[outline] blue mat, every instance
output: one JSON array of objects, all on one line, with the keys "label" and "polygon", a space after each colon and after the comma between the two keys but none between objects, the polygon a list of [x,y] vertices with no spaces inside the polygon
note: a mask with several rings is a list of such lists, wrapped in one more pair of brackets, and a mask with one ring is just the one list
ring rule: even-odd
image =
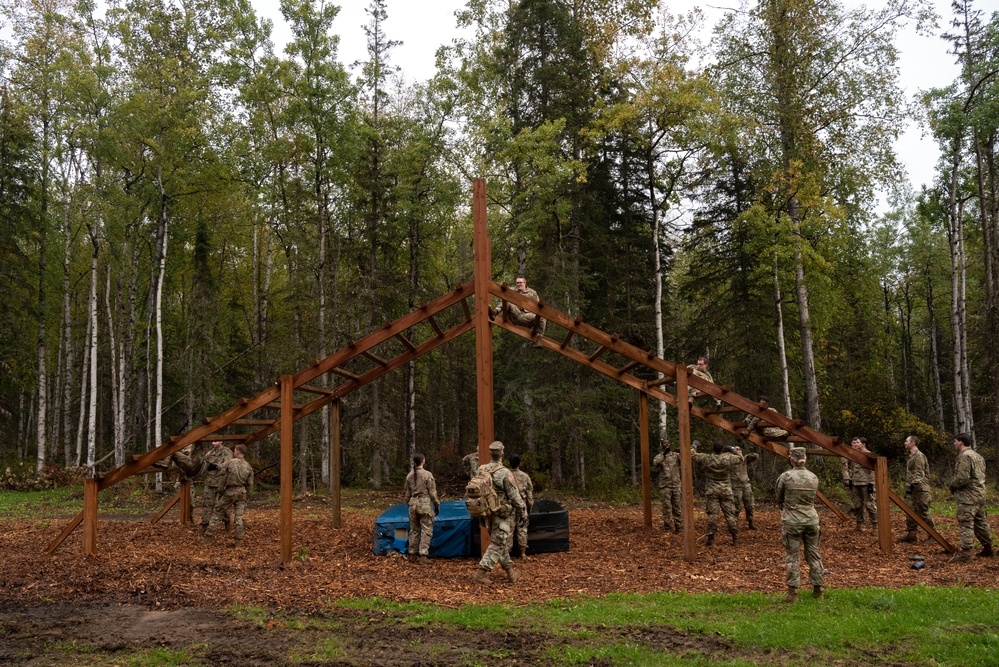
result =
[{"label": "blue mat", "polygon": [[[430,548],[430,556],[441,558],[470,557],[472,553],[472,519],[467,510],[464,500],[442,502],[440,512],[435,518],[434,532]],[[402,553],[407,553],[409,526],[409,510],[407,505],[399,504],[391,507],[381,514],[376,521],[374,532],[374,554],[379,555],[386,555],[393,550]]]}]

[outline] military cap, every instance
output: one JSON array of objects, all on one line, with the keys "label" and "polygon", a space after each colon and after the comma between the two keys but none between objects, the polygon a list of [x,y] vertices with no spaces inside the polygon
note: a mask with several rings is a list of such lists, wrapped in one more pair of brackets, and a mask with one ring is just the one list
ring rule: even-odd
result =
[{"label": "military cap", "polygon": [[805,448],[801,447],[791,447],[789,450],[789,458],[796,460],[801,461],[806,459],[806,452]]},{"label": "military cap", "polygon": [[492,452],[500,452],[504,451],[504,444],[500,441],[497,440],[492,442],[489,446],[489,450]]}]

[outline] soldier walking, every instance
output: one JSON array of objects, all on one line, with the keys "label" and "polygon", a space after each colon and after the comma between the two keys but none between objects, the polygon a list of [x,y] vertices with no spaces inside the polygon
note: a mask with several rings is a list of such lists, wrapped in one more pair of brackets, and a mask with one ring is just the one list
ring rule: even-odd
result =
[{"label": "soldier walking", "polygon": [[218,496],[204,539],[206,543],[211,543],[220,521],[227,521],[230,509],[234,509],[235,542],[234,546],[239,547],[244,537],[244,515],[247,499],[253,483],[253,468],[245,459],[246,446],[241,444],[235,447],[232,458],[224,463],[218,471]]},{"label": "soldier walking", "polygon": [[[929,509],[931,498],[929,478],[929,467],[926,457],[918,448],[919,440],[915,435],[909,435],[903,443],[907,451],[906,474],[906,503],[928,524],[934,528],[934,523],[929,514]],[[918,525],[914,519],[906,515],[906,524],[907,534],[898,541],[902,542],[916,542]]]},{"label": "soldier walking", "polygon": [[680,462],[679,453],[671,451],[671,445],[668,438],[662,438],[661,443],[662,450],[653,460],[653,468],[658,471],[658,478],[657,482],[660,494],[663,525],[665,531],[672,530],[676,533],[682,533],[682,504],[680,474]]},{"label": "soldier walking", "polygon": [[953,447],[958,452],[954,475],[948,486],[953,493],[957,504],[956,516],[958,521],[961,550],[950,560],[956,563],[970,561],[976,537],[984,548],[976,555],[980,557],[990,557],[994,555],[991,529],[987,519],[985,504],[986,496],[985,485],[986,465],[982,456],[971,448],[972,440],[970,435],[962,433],[954,436]]},{"label": "soldier walking", "polygon": [[533,508],[534,498],[534,490],[533,483],[529,475],[520,469],[521,457],[517,454],[512,454],[509,459],[514,481],[526,506],[526,512],[516,514],[516,525],[511,537],[512,541],[511,548],[514,543],[519,547],[520,558],[525,558],[528,545],[528,538],[529,518]]},{"label": "soldier walking", "polygon": [[691,446],[692,450],[691,459],[696,463],[704,464],[705,472],[705,506],[707,517],[707,546],[713,545],[717,528],[719,510],[723,513],[731,536],[733,546],[738,545],[738,524],[733,499],[731,480],[732,468],[744,460],[740,454],[733,453],[731,448],[718,441],[714,443],[712,455],[696,452],[695,441]]},{"label": "soldier walking", "polygon": [[805,468],[806,460],[806,449],[793,446],[788,453],[792,469],[781,474],[777,480],[776,495],[781,510],[782,528],[781,540],[785,550],[787,592],[782,600],[789,602],[797,601],[800,584],[800,553],[803,544],[814,598],[823,599],[824,572],[819,553],[820,531],[818,515],[814,507],[814,501],[819,485],[818,478]]},{"label": "soldier walking", "polygon": [[515,511],[526,512],[526,505],[518,490],[512,474],[502,463],[504,444],[495,440],[489,447],[491,461],[480,467],[478,472],[488,474],[492,481],[493,487],[498,497],[500,506],[498,510],[490,515],[487,521],[490,534],[490,543],[478,565],[478,569],[473,577],[473,582],[480,584],[492,583],[487,575],[498,562],[506,572],[510,582],[515,584],[520,575],[513,567],[509,554],[509,546]]},{"label": "soldier walking", "polygon": [[[847,459],[843,459],[841,465],[844,483],[850,492],[852,505],[851,510],[855,517],[856,523],[855,531],[859,532],[863,530],[865,509],[873,527],[877,526],[877,514],[874,481],[874,471]],[[867,438],[856,436],[851,440],[851,447],[859,452],[867,454],[871,453],[867,448]]]},{"label": "soldier walking", "polygon": [[[225,488],[220,486],[221,470],[224,464],[233,458],[233,453],[219,441],[212,441],[212,446],[204,456],[206,474],[202,497],[201,520],[200,526],[202,534],[206,534],[207,529],[214,512],[220,490]],[[230,522],[229,515],[224,515],[223,520],[225,530],[228,530]]]},{"label": "soldier walking", "polygon": [[413,469],[407,476],[404,486],[409,512],[409,538],[407,551],[410,562],[418,562],[425,564],[429,562],[429,551],[433,535],[434,517],[439,513],[440,507],[434,476],[428,471],[424,469],[425,457],[421,452],[413,455]]},{"label": "soldier walking", "polygon": [[[757,530],[754,521],[754,499],[752,485],[748,475],[747,464],[758,460],[760,454],[753,452],[743,456],[743,462],[733,466],[730,479],[733,491],[733,497],[735,512],[737,521],[740,512],[744,509],[749,530]],[[737,445],[733,447],[735,454],[742,455],[741,447]]]}]

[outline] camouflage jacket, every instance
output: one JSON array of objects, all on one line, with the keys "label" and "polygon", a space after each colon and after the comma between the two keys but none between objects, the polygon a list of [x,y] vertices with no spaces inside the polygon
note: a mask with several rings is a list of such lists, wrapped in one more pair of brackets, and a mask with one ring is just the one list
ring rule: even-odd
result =
[{"label": "camouflage jacket", "polygon": [[404,486],[407,504],[429,514],[430,510],[436,511],[440,504],[437,493],[435,480],[433,474],[421,467],[410,472],[407,476]]},{"label": "camouflage jacket", "polygon": [[731,481],[733,488],[737,485],[746,485],[750,484],[750,480],[748,474],[747,464],[756,461],[759,457],[758,453],[753,452],[743,456],[743,460],[732,468],[731,473]]},{"label": "camouflage jacket", "polygon": [[678,452],[672,452],[666,453],[659,452],[653,460],[652,466],[658,471],[658,488],[679,488],[681,483],[680,476],[680,457]]},{"label": "camouflage jacket", "polygon": [[742,456],[733,453],[707,454],[693,451],[691,455],[692,461],[703,465],[705,470],[705,496],[724,492],[732,493],[731,481],[732,469],[745,460]]},{"label": "camouflage jacket", "polygon": [[526,505],[518,489],[512,473],[500,462],[491,462],[479,467],[478,472],[485,472],[491,476],[493,484],[500,502],[500,509],[497,513],[502,516],[509,516],[513,514],[515,508],[522,512],[526,512]]},{"label": "camouflage jacket", "polygon": [[984,503],[986,498],[985,486],[986,466],[984,459],[979,453],[968,448],[958,454],[955,469],[954,476],[949,485],[950,490],[953,491],[958,504],[977,504]]},{"label": "camouflage jacket", "polygon": [[[873,469],[869,469],[859,464],[844,458],[841,463],[841,469],[844,483],[852,481],[854,485],[862,485],[873,484],[875,480],[875,474]],[[866,449],[862,449],[860,453],[871,453]]]},{"label": "camouflage jacket", "polygon": [[217,470],[208,470],[206,476],[205,486],[224,488],[224,484],[221,483],[221,472],[225,463],[233,459],[232,451],[224,445],[218,449],[213,446],[204,454],[204,461],[208,464],[213,464],[217,466]]},{"label": "camouflage jacket", "polygon": [[818,478],[811,472],[804,468],[794,468],[783,473],[778,477],[776,491],[777,501],[782,511],[781,518],[783,523],[790,526],[798,526],[819,525],[819,518],[814,507],[814,501],[819,485]]},{"label": "camouflage jacket", "polygon": [[928,462],[925,455],[917,448],[908,453],[906,467],[906,476],[905,481],[907,486],[911,486],[913,490],[924,491],[930,491],[930,485],[928,477],[929,471]]},{"label": "camouflage jacket", "polygon": [[[694,375],[709,382],[713,382],[713,378],[709,371],[699,370],[696,365],[688,365],[687,367],[689,375]],[[705,394],[699,390],[695,389],[691,386],[688,386],[688,395],[695,398],[705,396]]]},{"label": "camouflage jacket", "polygon": [[244,458],[234,457],[224,463],[218,472],[218,485],[220,489],[234,488],[242,488],[248,490],[252,486],[253,480],[253,468]]},{"label": "camouflage jacket", "polygon": [[531,513],[534,501],[533,488],[533,483],[529,475],[520,469],[510,471],[514,478],[515,483],[526,506],[527,515]]},{"label": "camouflage jacket", "polygon": [[463,457],[462,462],[462,466],[467,470],[470,479],[475,476],[479,466],[479,453],[476,451]]}]

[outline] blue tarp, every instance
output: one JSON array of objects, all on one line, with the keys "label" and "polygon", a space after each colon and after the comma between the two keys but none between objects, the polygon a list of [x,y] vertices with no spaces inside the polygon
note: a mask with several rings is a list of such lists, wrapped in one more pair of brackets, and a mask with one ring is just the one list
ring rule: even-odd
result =
[{"label": "blue tarp", "polygon": [[[430,556],[441,558],[468,557],[472,554],[472,519],[467,510],[464,500],[442,502],[440,512],[435,518],[434,531],[430,549]],[[408,548],[409,514],[408,505],[399,504],[391,507],[382,513],[376,520],[374,532],[374,554],[385,555],[394,550],[405,554]]]}]

